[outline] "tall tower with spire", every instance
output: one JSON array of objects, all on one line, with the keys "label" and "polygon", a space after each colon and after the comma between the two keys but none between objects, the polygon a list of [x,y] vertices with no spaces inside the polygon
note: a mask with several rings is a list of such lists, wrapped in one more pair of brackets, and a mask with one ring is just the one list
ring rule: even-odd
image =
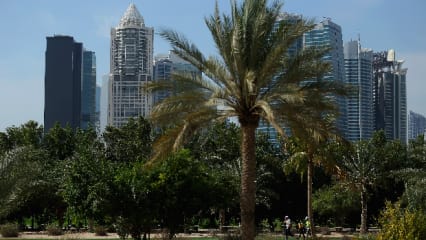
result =
[{"label": "tall tower with spire", "polygon": [[142,17],[134,4],[130,4],[117,27],[111,29],[110,67],[109,86],[109,90],[108,125],[119,127],[123,126],[131,118],[135,118],[140,116],[147,117],[150,113],[153,101],[153,97],[151,93],[143,91],[143,85],[152,81],[153,61],[153,28],[145,26],[143,17]]}]

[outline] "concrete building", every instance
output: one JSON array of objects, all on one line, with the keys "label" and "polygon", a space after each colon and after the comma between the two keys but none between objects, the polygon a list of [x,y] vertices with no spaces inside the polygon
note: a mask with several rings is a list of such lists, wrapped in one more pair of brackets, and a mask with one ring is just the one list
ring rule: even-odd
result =
[{"label": "concrete building", "polygon": [[403,143],[407,143],[407,102],[406,77],[407,69],[402,67],[404,60],[396,60],[394,49],[393,50],[374,53],[373,58],[374,83],[373,88],[373,92],[375,112],[375,129],[377,130],[384,129],[387,139],[398,139]]},{"label": "concrete building", "polygon": [[130,4],[117,27],[111,29],[111,55],[110,64],[109,97],[108,125],[120,127],[127,123],[128,119],[142,116],[147,118],[150,113],[153,102],[153,98],[152,94],[143,90],[143,85],[152,81],[153,59],[153,28],[146,27],[142,17],[134,4]]},{"label": "concrete building", "polygon": [[408,140],[416,139],[418,136],[424,134],[426,130],[426,117],[418,113],[412,112],[414,111],[409,111],[408,120]]},{"label": "concrete building", "polygon": [[83,44],[75,41],[72,36],[66,36],[56,35],[52,37],[47,37],[47,46],[45,56],[45,95],[44,118],[44,131],[46,132],[53,127],[55,123],[59,123],[64,128],[67,124],[74,129],[79,128],[81,123],[81,100],[82,64]]},{"label": "concrete building", "polygon": [[360,40],[357,41],[352,41],[345,43],[344,48],[345,76],[347,83],[354,87],[356,89],[356,93],[351,95],[347,98],[347,125],[346,138],[350,141],[356,141],[371,138],[374,130],[374,118],[373,95],[373,50],[361,48]]}]

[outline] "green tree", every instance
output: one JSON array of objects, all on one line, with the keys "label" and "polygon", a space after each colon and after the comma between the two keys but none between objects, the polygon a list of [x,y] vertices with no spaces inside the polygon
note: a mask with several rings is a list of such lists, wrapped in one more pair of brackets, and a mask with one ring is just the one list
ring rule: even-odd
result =
[{"label": "green tree", "polygon": [[238,5],[236,0],[231,2],[231,15],[221,15],[217,6],[214,15],[206,19],[206,23],[211,33],[220,57],[211,56],[207,58],[191,43],[185,37],[171,30],[164,30],[159,34],[171,43],[174,53],[198,68],[205,74],[201,78],[180,72],[173,76],[174,82],[158,82],[147,86],[146,90],[155,91],[168,89],[174,91],[173,95],[156,105],[150,118],[161,127],[170,127],[157,142],[155,151],[157,155],[166,153],[165,149],[177,149],[186,138],[198,128],[208,125],[211,121],[236,116],[241,127],[241,192],[240,199],[242,240],[253,240],[255,235],[255,201],[256,183],[255,132],[261,118],[272,124],[280,134],[284,135],[280,124],[292,121],[305,121],[304,114],[321,106],[315,99],[309,99],[309,93],[314,92],[328,94],[335,91],[337,86],[335,83],[321,81],[321,76],[330,70],[330,65],[321,61],[326,49],[306,48],[291,57],[287,52],[294,42],[313,27],[312,23],[303,19],[295,23],[285,20],[277,22],[283,4],[277,0],[269,6],[267,0],[247,0]]},{"label": "green tree", "polygon": [[[236,212],[233,210],[238,208],[238,201],[239,191],[238,184],[240,181],[241,160],[239,151],[240,147],[240,128],[234,124],[229,122],[224,122],[220,123],[216,123],[204,130],[197,133],[187,145],[195,159],[199,159],[207,165],[209,174],[213,175],[212,179],[215,191],[213,198],[215,199],[213,209],[219,212],[220,225],[226,225],[226,212]],[[212,211],[208,211],[209,218]]]},{"label": "green tree", "polygon": [[[337,130],[334,119],[336,116],[337,112],[332,103],[326,99],[321,101],[324,105],[323,107],[305,115],[310,117],[309,121],[303,122],[297,122],[293,125],[292,131],[293,135],[286,148],[292,154],[285,165],[284,170],[289,171],[294,170],[302,175],[302,178],[306,173],[307,195],[307,215],[309,218],[310,222],[314,227],[313,209],[312,202],[314,167],[320,167],[330,173],[336,174],[340,173],[336,161],[336,157],[332,148],[333,144],[344,143],[340,137]],[[324,96],[312,96],[312,98],[317,99]],[[314,229],[311,229],[313,235],[315,235]]]},{"label": "green tree", "polygon": [[426,213],[426,156],[426,146],[423,135],[419,135],[416,139],[409,141],[408,152],[408,160],[406,164],[404,169],[400,170],[397,175],[403,180],[405,186],[405,190],[402,199],[402,204],[407,205],[408,209],[422,211]]},{"label": "green tree", "polygon": [[[61,193],[69,207],[68,211],[89,218],[90,227],[93,227],[91,223],[94,219],[100,224],[104,224],[104,219],[106,214],[101,207],[104,199],[107,193],[103,192],[103,196],[98,194],[99,188],[112,179],[114,175],[109,170],[109,165],[105,159],[103,146],[94,129],[89,128],[88,130],[77,130],[75,138],[76,142],[75,151],[72,157],[66,160],[64,179],[61,183]],[[100,189],[104,190],[105,186]]]},{"label": "green tree", "polygon": [[43,130],[42,126],[38,125],[38,123],[32,120],[31,120],[18,127],[13,126],[6,128],[6,137],[3,133],[2,144],[5,148],[5,150],[10,150],[16,147],[24,146],[28,146],[39,147],[41,142]]},{"label": "green tree", "polygon": [[148,159],[150,156],[152,149],[152,135],[150,123],[142,117],[135,119],[130,119],[125,125],[120,128],[116,128],[111,126],[107,127],[103,135],[103,139],[106,145],[106,154],[108,159],[124,163],[135,162]]},{"label": "green tree", "polygon": [[361,226],[360,231],[363,235],[367,233],[367,205],[368,201],[369,189],[376,187],[379,181],[383,179],[387,165],[390,165],[394,151],[386,146],[392,146],[387,143],[383,130],[374,134],[372,139],[368,140],[361,140],[340,153],[347,153],[342,155],[340,166],[344,172],[344,176],[347,182],[355,189],[360,192],[361,214]]},{"label": "green tree", "polygon": [[190,154],[189,150],[184,149],[170,156],[166,160],[161,162],[156,168],[153,173],[155,178],[152,184],[155,188],[156,196],[155,198],[161,201],[161,207],[159,212],[159,216],[163,225],[169,229],[169,235],[170,239],[174,236],[180,224],[185,224],[190,218],[201,210],[207,210],[214,202],[214,196],[217,191],[214,184],[218,181],[212,181],[212,177],[208,174],[206,165],[200,161],[192,158]]},{"label": "green tree", "polygon": [[70,157],[74,154],[76,142],[74,130],[68,125],[65,127],[61,127],[59,123],[55,123],[55,124],[44,136],[42,142],[43,147],[49,154],[52,159],[60,160],[64,160]]},{"label": "green tree", "polygon": [[0,202],[1,204],[0,217],[21,221],[25,217],[44,216],[47,221],[51,217],[61,217],[61,211],[57,211],[63,209],[63,203],[61,197],[57,195],[58,186],[57,188],[58,179],[54,177],[55,173],[54,168],[49,161],[48,155],[44,150],[35,148],[31,146],[14,148],[1,158],[0,169]]},{"label": "green tree", "polygon": [[319,216],[323,221],[323,223],[328,223],[328,220],[331,220],[334,225],[339,226],[343,226],[348,218],[354,213],[358,212],[359,208],[359,204],[358,202],[359,196],[358,192],[355,192],[340,183],[335,183],[329,186],[325,186],[317,190],[313,195],[313,209],[317,212]]}]

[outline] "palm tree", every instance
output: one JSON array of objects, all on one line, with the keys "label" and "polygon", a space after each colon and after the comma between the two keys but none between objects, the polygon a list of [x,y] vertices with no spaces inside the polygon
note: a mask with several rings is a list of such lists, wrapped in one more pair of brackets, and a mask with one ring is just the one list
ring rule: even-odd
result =
[{"label": "palm tree", "polygon": [[[340,174],[340,170],[336,162],[336,158],[330,148],[334,146],[335,143],[343,143],[344,141],[339,134],[338,130],[336,127],[334,119],[337,112],[335,108],[333,111],[333,103],[326,99],[319,101],[330,106],[328,107],[321,107],[322,111],[313,112],[305,115],[305,118],[310,117],[309,119],[305,119],[305,122],[297,122],[292,127],[292,139],[287,146],[288,150],[292,153],[288,161],[285,165],[285,171],[297,170],[302,176],[306,174],[307,190],[307,215],[311,224],[311,226],[314,226],[314,222],[312,206],[312,198],[313,172],[315,166],[321,167],[328,172],[335,174]],[[311,235],[316,234],[313,227],[311,229]],[[327,111],[324,109],[330,109]]]},{"label": "palm tree", "polygon": [[324,106],[318,101],[309,98],[309,94],[315,92],[318,96],[329,95],[338,89],[334,83],[321,81],[321,77],[330,70],[330,65],[320,60],[327,49],[307,48],[293,55],[287,54],[294,42],[314,27],[312,21],[302,19],[296,22],[287,20],[277,21],[282,9],[282,3],[278,0],[269,5],[267,0],[246,0],[239,4],[232,0],[230,15],[220,13],[217,5],[213,15],[205,19],[206,24],[211,33],[219,55],[206,58],[197,47],[183,36],[172,30],[166,29],[159,34],[171,43],[173,52],[203,72],[203,77],[196,77],[182,72],[173,75],[173,82],[159,82],[146,86],[147,91],[170,90],[173,94],[155,106],[150,116],[153,123],[167,129],[154,145],[155,157],[159,157],[171,150],[177,150],[184,140],[201,127],[206,126],[213,121],[223,120],[229,117],[236,117],[241,127],[241,180],[240,199],[242,240],[253,240],[255,235],[255,199],[256,183],[255,132],[261,118],[270,124],[284,137],[283,125],[295,121],[305,122],[304,115]]}]

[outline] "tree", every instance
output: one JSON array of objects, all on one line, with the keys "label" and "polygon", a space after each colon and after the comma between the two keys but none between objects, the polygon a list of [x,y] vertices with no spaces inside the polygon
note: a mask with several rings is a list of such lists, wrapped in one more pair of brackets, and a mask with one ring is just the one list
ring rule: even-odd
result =
[{"label": "tree", "polygon": [[103,224],[106,213],[102,208],[103,200],[108,193],[106,191],[98,192],[99,189],[106,190],[105,184],[109,181],[112,181],[114,174],[109,170],[110,164],[105,160],[103,144],[100,141],[95,130],[91,128],[84,130],[77,130],[75,137],[75,152],[64,164],[65,170],[63,182],[61,182],[61,194],[68,205],[69,212],[80,215],[89,219],[89,226],[91,229],[93,220],[99,224]]},{"label": "tree", "polygon": [[170,156],[164,161],[157,165],[152,173],[154,178],[151,184],[154,186],[154,198],[161,201],[162,205],[159,209],[159,217],[161,220],[161,224],[169,229],[169,238],[171,239],[175,234],[180,224],[185,224],[187,220],[200,211],[208,209],[214,203],[215,199],[214,194],[218,192],[215,188],[216,181],[209,175],[205,164],[198,160],[192,158],[189,150],[184,149]]},{"label": "tree", "polygon": [[303,34],[313,28],[312,22],[303,19],[295,23],[290,21],[277,21],[283,4],[277,0],[269,6],[267,0],[247,0],[238,5],[236,0],[231,2],[231,15],[221,15],[217,6],[214,14],[205,20],[220,56],[206,58],[195,45],[189,42],[186,38],[172,30],[164,30],[159,34],[171,43],[173,52],[196,67],[205,74],[201,77],[183,73],[173,74],[173,82],[157,82],[144,87],[147,91],[170,90],[173,94],[155,106],[151,114],[152,121],[165,129],[169,127],[154,145],[157,158],[173,149],[177,150],[184,140],[195,131],[215,120],[222,120],[228,117],[236,116],[241,127],[241,163],[242,161],[240,199],[242,240],[253,240],[255,235],[255,204],[256,182],[255,131],[261,119],[267,120],[281,135],[285,135],[280,124],[292,121],[305,121],[304,114],[321,106],[315,99],[308,99],[308,93],[313,92],[328,94],[336,90],[337,84],[321,81],[320,77],[330,70],[330,65],[321,61],[326,49],[306,48],[294,55],[287,54],[289,49],[297,39],[301,38]]},{"label": "tree", "polygon": [[343,154],[339,165],[343,170],[346,181],[355,189],[360,192],[361,214],[361,225],[360,230],[361,234],[367,234],[367,209],[368,211],[367,203],[369,191],[369,188],[376,187],[379,180],[383,179],[385,166],[391,161],[391,157],[387,157],[386,154],[392,155],[391,150],[392,149],[386,148],[387,142],[383,131],[379,131],[374,134],[372,139],[368,140],[362,140],[356,143],[345,150],[347,154]]},{"label": "tree", "polygon": [[108,159],[124,163],[130,163],[148,159],[150,156],[152,148],[152,135],[150,123],[142,117],[135,119],[130,119],[125,125],[120,128],[116,128],[111,126],[107,127],[103,135],[106,146],[106,154]]},{"label": "tree", "polygon": [[43,127],[39,126],[37,122],[31,120],[18,127],[13,126],[6,128],[6,136],[3,134],[1,142],[4,147],[6,147],[5,150],[10,150],[13,148],[23,146],[28,146],[39,147],[42,139]]},{"label": "tree", "polygon": [[[220,227],[226,224],[225,208],[232,213],[239,212],[234,210],[238,208],[238,200],[239,191],[238,184],[240,181],[241,160],[239,151],[240,147],[240,128],[233,123],[227,122],[213,124],[206,129],[194,135],[192,139],[186,146],[191,152],[195,159],[199,159],[209,167],[208,171],[212,178],[212,184],[215,186],[214,201],[213,209],[219,211]],[[208,211],[208,217],[212,217],[212,211]]]},{"label": "tree", "polygon": [[405,189],[404,193],[402,197],[402,204],[407,205],[408,208],[415,211],[416,210],[426,212],[426,155],[426,147],[423,135],[419,135],[416,139],[410,140],[408,148],[408,160],[406,165],[403,170],[398,171],[398,176],[404,181]]},{"label": "tree", "polygon": [[[310,121],[302,122],[295,122],[292,129],[292,139],[286,147],[292,154],[285,166],[286,171],[293,169],[300,173],[302,176],[306,173],[307,195],[307,215],[312,226],[314,226],[313,209],[312,202],[314,167],[321,167],[325,170],[331,173],[339,173],[336,163],[336,158],[333,149],[329,149],[334,145],[331,143],[343,143],[343,141],[340,137],[334,121],[337,111],[333,106],[332,102],[328,101],[325,96],[325,99],[321,101],[325,106],[305,115],[310,117]],[[311,96],[311,98],[316,99],[323,97],[321,96]],[[311,229],[313,235],[315,235],[314,229]]]},{"label": "tree", "polygon": [[74,130],[68,125],[65,127],[61,127],[59,123],[55,123],[55,125],[47,132],[43,138],[42,142],[43,148],[47,150],[51,158],[57,160],[64,160],[72,156],[74,153],[76,143],[75,134]]},{"label": "tree", "polygon": [[344,184],[338,183],[331,184],[333,185],[323,187],[314,192],[313,199],[313,208],[318,214],[322,219],[323,223],[329,223],[329,219],[337,226],[343,226],[353,213],[357,213],[359,209],[359,205],[357,199],[359,199],[359,193],[347,188]]}]

